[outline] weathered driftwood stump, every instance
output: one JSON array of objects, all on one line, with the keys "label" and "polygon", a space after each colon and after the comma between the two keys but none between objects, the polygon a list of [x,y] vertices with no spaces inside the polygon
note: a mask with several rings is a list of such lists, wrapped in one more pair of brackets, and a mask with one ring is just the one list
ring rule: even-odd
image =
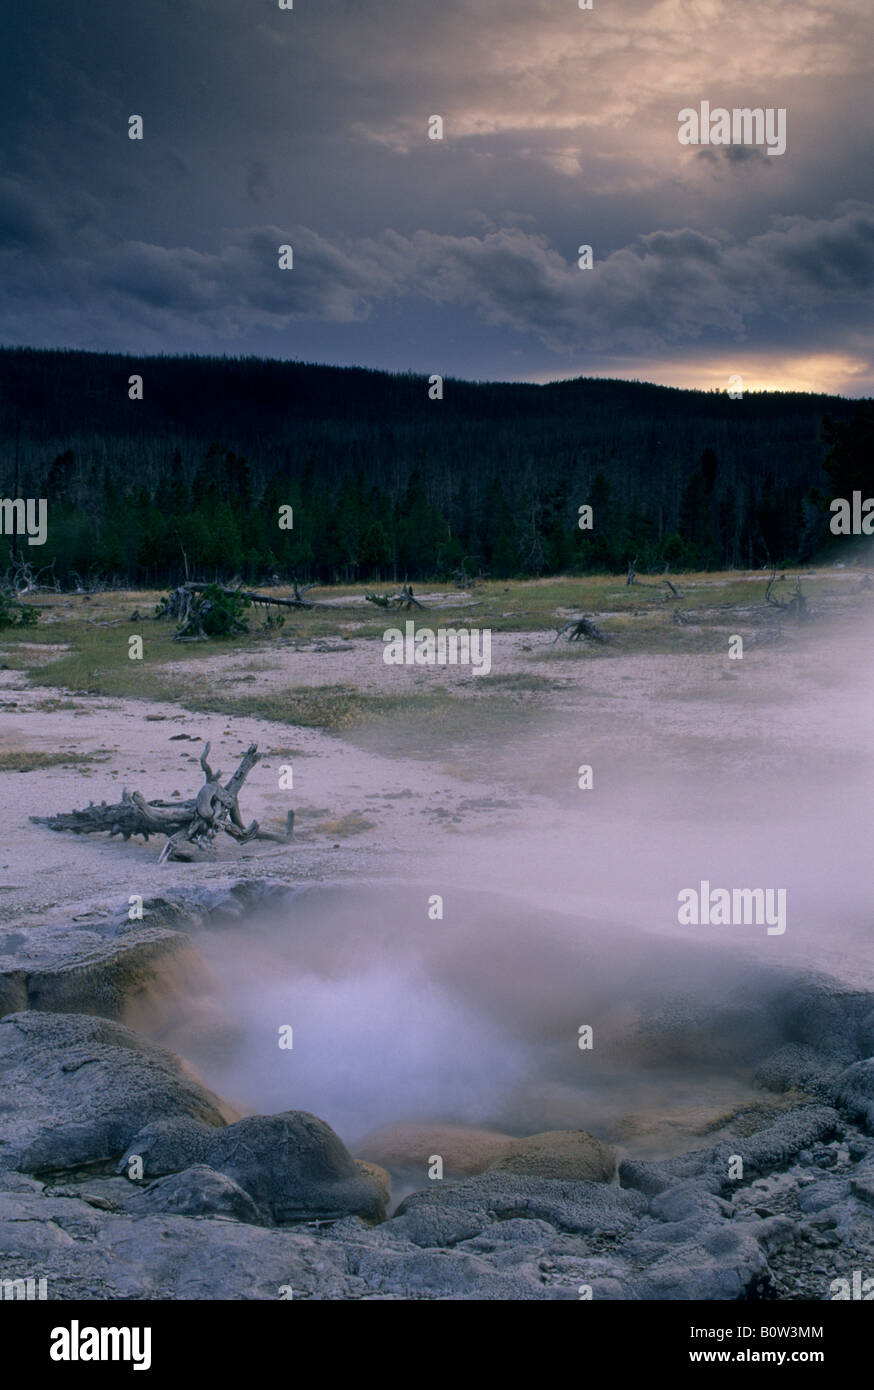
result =
[{"label": "weathered driftwood stump", "polygon": [[608,643],[614,640],[612,636],[603,632],[591,619],[584,616],[567,623],[559,629],[554,640],[557,641],[560,636],[567,632],[569,641],[579,640],[584,637],[601,643]]},{"label": "weathered driftwood stump", "polygon": [[199,760],[206,780],[194,799],[179,802],[147,801],[140,792],[123,791],[122,802],[111,805],[90,803],[87,808],[49,817],[30,817],[31,821],[57,831],[70,831],[77,834],[108,832],[111,837],[120,833],[126,841],[133,835],[142,835],[147,842],[151,835],[161,834],[168,837],[157,862],[201,859],[214,850],[214,839],[222,830],[241,844],[255,839],[286,843],[293,837],[294,811],[288,811],[284,835],[262,830],[256,820],[245,827],[239,808],[238,795],[248,774],[260,758],[255,744],[250,745],[235,772],[222,787],[220,772],[214,772],[207,761],[211,745],[207,743]]}]

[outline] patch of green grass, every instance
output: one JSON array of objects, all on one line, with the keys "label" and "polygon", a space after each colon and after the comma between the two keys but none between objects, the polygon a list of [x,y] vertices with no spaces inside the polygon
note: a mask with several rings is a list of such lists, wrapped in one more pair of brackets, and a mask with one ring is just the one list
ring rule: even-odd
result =
[{"label": "patch of green grass", "polygon": [[[32,684],[59,687],[71,691],[92,694],[159,698],[151,689],[152,681],[143,677],[169,662],[184,663],[195,645],[200,655],[208,643],[187,645],[172,642],[172,625],[132,623],[128,626],[111,629],[69,624],[65,638],[71,647],[49,663],[35,662],[29,672]],[[128,636],[135,633],[144,637],[144,660],[132,662],[128,655]],[[175,679],[181,693],[185,690],[185,680],[181,675]]]},{"label": "patch of green grass", "polygon": [[[436,729],[450,712],[465,721],[460,707],[548,689],[534,678],[498,671],[466,687],[464,698],[442,691],[411,691],[402,696],[365,695],[352,686],[297,687],[263,693],[256,688],[265,660],[274,664],[287,652],[325,638],[381,641],[385,630],[413,620],[416,627],[471,627],[530,635],[531,649],[521,646],[522,659],[567,661],[706,650],[725,640],[719,626],[732,621],[741,633],[773,620],[778,611],[765,605],[766,572],[671,575],[683,597],[666,601],[667,588],[658,576],[641,576],[637,584],[627,587],[623,576],[566,576],[520,582],[487,581],[474,586],[474,605],[443,585],[416,585],[424,609],[406,613],[350,604],[288,612],[281,637],[258,628],[227,641],[175,642],[173,620],[132,619],[132,611],[150,612],[159,594],[115,593],[46,601],[58,616],[50,631],[28,630],[27,642],[5,641],[1,660],[8,668],[27,671],[33,684],[110,697],[176,701],[195,710],[252,715],[279,722],[333,730],[357,728],[368,719],[382,725],[403,717],[407,709]],[[603,630],[617,640],[607,645],[551,639],[564,622],[583,613],[591,614]],[[214,671],[208,676],[198,665],[223,657],[235,657],[237,678],[255,687],[251,693],[226,694]],[[804,593],[812,602],[847,592],[829,571],[803,577]],[[310,591],[311,599],[361,597],[364,585]],[[130,661],[127,638],[135,632],[144,638],[144,661]],[[795,588],[792,573],[774,591],[785,601]],[[698,620],[680,627],[672,619],[677,608]],[[342,657],[331,659],[342,670]]]},{"label": "patch of green grass", "polygon": [[89,764],[107,762],[113,754],[108,750],[78,754],[68,751],[49,752],[15,749],[0,751],[0,772],[30,772],[52,766],[77,767]]},{"label": "patch of green grass", "polygon": [[243,695],[222,694],[209,685],[189,690],[183,700],[191,709],[237,715],[300,726],[337,730],[348,727],[362,717],[365,699],[355,687],[342,685],[310,687],[295,687]]},{"label": "patch of green grass", "polygon": [[523,703],[504,694],[488,694],[482,687],[488,678],[473,683],[474,694],[456,695],[441,687],[395,695],[365,694],[354,687],[338,686],[306,687],[241,696],[216,694],[214,690],[202,696],[188,694],[185,701],[190,708],[317,728],[342,733],[349,741],[365,748],[392,749],[399,756],[434,758],[434,747],[456,748],[480,744],[484,731],[481,700],[488,699],[489,716],[503,727],[527,717]]}]

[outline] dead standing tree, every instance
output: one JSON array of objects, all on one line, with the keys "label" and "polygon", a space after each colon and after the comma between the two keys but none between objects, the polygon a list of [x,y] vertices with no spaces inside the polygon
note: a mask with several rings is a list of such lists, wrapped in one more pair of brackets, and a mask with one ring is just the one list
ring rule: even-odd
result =
[{"label": "dead standing tree", "polygon": [[786,602],[781,601],[773,593],[774,585],[783,581],[785,576],[781,575],[779,580],[776,580],[776,569],[772,568],[771,575],[766,588],[765,599],[766,603],[785,613],[787,617],[793,618],[800,622],[807,622],[811,616],[807,601],[803,594],[800,577],[796,577],[795,591],[791,599]]},{"label": "dead standing tree", "polygon": [[[60,593],[60,586],[54,574],[55,560],[34,574],[32,563],[17,558],[10,566],[0,582],[4,588],[11,590],[16,596],[44,591]],[[50,581],[44,582],[41,577],[46,574],[50,574]]]},{"label": "dead standing tree", "polygon": [[121,834],[125,840],[141,834],[147,842],[152,835],[165,835],[167,840],[157,862],[172,860],[188,861],[203,858],[213,851],[216,835],[222,830],[241,844],[255,839],[287,844],[293,837],[294,811],[288,811],[284,835],[262,830],[256,820],[245,826],[239,809],[238,796],[248,774],[260,759],[256,744],[250,745],[235,772],[222,787],[220,772],[214,772],[207,761],[211,745],[208,741],[199,760],[205,780],[195,798],[180,802],[148,801],[138,792],[130,793],[125,789],[120,803],[95,805],[50,817],[30,817],[33,822],[57,831],[70,831],[76,834],[108,832],[110,837]]},{"label": "dead standing tree", "polygon": [[[637,555],[629,562],[626,575],[626,587],[635,586],[639,588],[659,588],[661,585],[648,584],[640,581],[637,571]],[[669,594],[663,596],[664,601],[679,600],[684,596],[666,576],[660,583],[667,586]],[[664,571],[667,572],[667,564]]]}]

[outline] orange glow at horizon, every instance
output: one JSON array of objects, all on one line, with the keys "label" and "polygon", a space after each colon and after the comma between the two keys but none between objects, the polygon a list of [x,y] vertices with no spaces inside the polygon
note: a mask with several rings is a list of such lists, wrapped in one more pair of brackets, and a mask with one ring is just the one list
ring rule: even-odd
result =
[{"label": "orange glow at horizon", "polygon": [[874,365],[867,359],[836,352],[792,357],[734,357],[730,359],[660,363],[656,360],[606,363],[595,374],[585,370],[537,374],[535,379],[541,383],[583,375],[632,380],[685,389],[729,391],[732,387],[732,377],[741,376],[743,392],[802,392],[854,396],[874,395]]}]

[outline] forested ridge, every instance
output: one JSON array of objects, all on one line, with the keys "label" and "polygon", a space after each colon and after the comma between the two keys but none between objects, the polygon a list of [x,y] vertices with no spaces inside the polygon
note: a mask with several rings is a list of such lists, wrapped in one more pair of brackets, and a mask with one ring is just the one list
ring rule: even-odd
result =
[{"label": "forested ridge", "polygon": [[[698,569],[809,561],[830,541],[828,501],[858,488],[873,495],[874,409],[871,402],[800,393],[749,393],[743,398],[588,377],[546,385],[444,381],[442,400],[430,400],[428,377],[248,358],[154,357],[0,348],[0,495],[48,499],[48,540],[42,547],[17,546],[35,566],[51,565],[63,585],[91,576],[133,585],[162,585],[182,577],[259,580],[270,575],[318,582],[445,578],[456,572],[504,577],[621,569],[636,556],[639,569]],[[580,530],[577,511],[585,503],[593,508],[593,530]],[[0,572],[7,567],[15,541],[0,535]],[[129,399],[129,377],[143,378],[143,400]],[[279,529],[279,507],[293,507],[293,529]]]}]

